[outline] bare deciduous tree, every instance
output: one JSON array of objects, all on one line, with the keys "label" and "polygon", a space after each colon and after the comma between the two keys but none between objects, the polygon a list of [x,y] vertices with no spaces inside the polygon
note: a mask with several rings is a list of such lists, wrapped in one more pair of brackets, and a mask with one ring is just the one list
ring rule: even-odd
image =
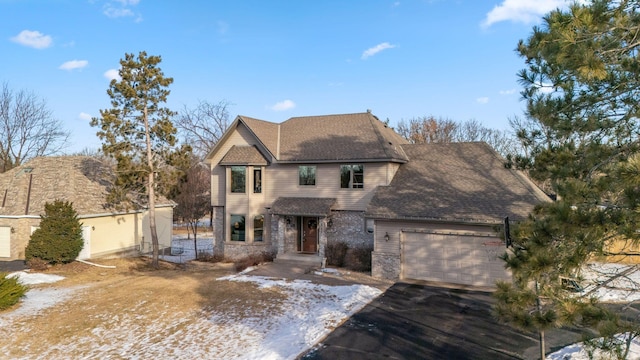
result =
[{"label": "bare deciduous tree", "polygon": [[230,104],[227,100],[223,100],[217,103],[213,103],[206,101],[200,101],[195,109],[189,109],[186,105],[177,117],[176,126],[182,134],[186,143],[192,147],[194,153],[202,159],[214,147],[226,130],[229,125],[229,115],[228,108]]},{"label": "bare deciduous tree", "polygon": [[487,143],[491,146],[500,154],[506,158],[511,154],[519,152],[519,144],[514,137],[505,131],[485,127],[481,123],[474,119],[459,123],[450,119],[436,118],[432,116],[425,117],[413,118],[408,121],[400,121],[398,124],[398,133],[412,143],[436,143],[459,142],[467,142],[482,141]]},{"label": "bare deciduous tree", "polygon": [[66,145],[70,133],[64,129],[60,120],[55,119],[45,100],[38,97],[33,93],[25,90],[13,91],[7,83],[3,83],[0,92],[0,172],[4,172],[21,164],[25,161],[33,157],[50,155],[61,151]]},{"label": "bare deciduous tree", "polygon": [[183,182],[178,185],[178,194],[174,199],[178,204],[174,210],[174,214],[186,222],[188,230],[190,229],[194,236],[194,246],[196,258],[198,258],[197,235],[197,227],[199,220],[203,218],[211,209],[210,186],[210,177],[208,167],[201,163],[197,163],[186,171],[186,176]]}]

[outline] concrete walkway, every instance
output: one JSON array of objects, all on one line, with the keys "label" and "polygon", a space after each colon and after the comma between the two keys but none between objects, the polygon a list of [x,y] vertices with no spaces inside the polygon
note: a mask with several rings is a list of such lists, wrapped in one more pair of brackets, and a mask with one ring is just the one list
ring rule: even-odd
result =
[{"label": "concrete walkway", "polygon": [[248,274],[257,276],[261,276],[280,279],[297,280],[304,280],[319,284],[335,286],[361,284],[378,288],[384,291],[391,286],[395,282],[387,280],[376,279],[365,273],[361,273],[341,268],[329,268],[322,269],[309,263],[292,261],[277,261],[270,263],[266,263],[258,266]]}]

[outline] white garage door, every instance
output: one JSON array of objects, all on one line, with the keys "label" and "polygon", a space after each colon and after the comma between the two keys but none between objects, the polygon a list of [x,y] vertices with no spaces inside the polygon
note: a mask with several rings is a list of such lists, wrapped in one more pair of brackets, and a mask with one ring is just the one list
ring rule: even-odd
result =
[{"label": "white garage door", "polygon": [[11,256],[10,249],[10,227],[0,227],[0,257],[9,257]]},{"label": "white garage door", "polygon": [[499,238],[463,235],[404,232],[402,258],[403,278],[478,286],[495,286],[496,280],[511,280],[509,272],[504,269],[504,262],[498,257],[505,252],[505,247]]}]

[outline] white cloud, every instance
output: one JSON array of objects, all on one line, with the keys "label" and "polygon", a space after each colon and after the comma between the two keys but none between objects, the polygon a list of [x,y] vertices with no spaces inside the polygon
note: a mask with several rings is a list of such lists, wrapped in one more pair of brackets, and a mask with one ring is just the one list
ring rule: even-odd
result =
[{"label": "white cloud", "polygon": [[108,70],[102,75],[106,78],[111,81],[112,80],[120,81],[121,79],[120,74],[119,76],[119,71],[115,69],[112,69]]},{"label": "white cloud", "polygon": [[89,64],[87,60],[72,60],[66,62],[59,66],[59,69],[64,70],[71,71],[76,69],[80,69],[85,67]]},{"label": "white cloud", "polygon": [[295,107],[297,105],[291,100],[287,99],[287,100],[282,101],[275,104],[276,105],[271,106],[271,109],[275,111],[283,111],[291,109]]},{"label": "white cloud", "polygon": [[502,95],[509,95],[514,94],[518,91],[515,88],[514,89],[502,90],[499,91],[499,94]]},{"label": "white cloud", "polygon": [[139,4],[139,0],[115,0],[106,3],[103,8],[103,14],[110,18],[131,17],[136,16],[134,22],[141,22],[143,17],[139,14],[137,14],[130,8]]},{"label": "white cloud", "polygon": [[129,9],[116,8],[110,7],[106,7],[103,13],[108,17],[113,18],[123,17],[134,16],[134,12]]},{"label": "white cloud", "polygon": [[10,40],[19,44],[30,47],[38,49],[43,49],[51,46],[53,42],[51,36],[42,34],[38,31],[23,30],[16,36],[11,38]]},{"label": "white cloud", "polygon": [[395,45],[389,44],[388,42],[384,42],[379,44],[364,51],[361,57],[362,59],[366,59],[384,50],[394,48],[397,46]]},{"label": "white cloud", "polygon": [[489,101],[489,97],[481,97],[476,99],[476,102],[480,104],[487,104]]},{"label": "white cloud", "polygon": [[487,28],[496,23],[504,21],[520,22],[527,24],[535,23],[539,21],[543,15],[557,8],[562,8],[567,4],[567,0],[503,0],[502,4],[495,6],[486,16],[481,25],[483,28]]},{"label": "white cloud", "polygon": [[88,121],[91,120],[92,116],[90,114],[83,112],[81,112],[78,116],[79,119]]}]

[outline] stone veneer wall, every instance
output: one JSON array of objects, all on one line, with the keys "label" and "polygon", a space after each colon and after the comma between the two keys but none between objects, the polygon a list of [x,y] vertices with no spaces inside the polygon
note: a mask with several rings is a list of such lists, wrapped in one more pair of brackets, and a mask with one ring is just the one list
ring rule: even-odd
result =
[{"label": "stone veneer wall", "polygon": [[372,277],[393,280],[397,280],[400,278],[401,264],[400,254],[389,254],[385,253],[373,252],[372,255],[372,271],[371,273]]},{"label": "stone veneer wall", "polygon": [[272,243],[268,242],[262,243],[245,243],[235,241],[237,242],[228,242],[225,244],[224,255],[227,258],[235,260],[254,254],[260,254],[266,252],[271,252],[275,251],[275,247]]},{"label": "stone veneer wall", "polygon": [[220,255],[225,256],[225,246],[224,242],[225,240],[224,233],[225,235],[224,222],[224,207],[220,206],[212,206],[212,218],[213,240],[213,253],[216,255]]},{"label": "stone veneer wall", "polygon": [[332,211],[327,221],[331,226],[327,225],[326,235],[328,243],[343,242],[347,243],[350,248],[366,246],[373,248],[374,240],[373,233],[368,233],[365,228],[365,221],[364,212],[360,211]]},{"label": "stone veneer wall", "polygon": [[10,234],[10,258],[0,258],[0,260],[25,260],[25,249],[31,237],[31,227],[39,225],[41,219],[39,218],[20,218],[14,219],[4,218],[0,219],[0,226],[6,226],[11,228],[14,230]]}]

